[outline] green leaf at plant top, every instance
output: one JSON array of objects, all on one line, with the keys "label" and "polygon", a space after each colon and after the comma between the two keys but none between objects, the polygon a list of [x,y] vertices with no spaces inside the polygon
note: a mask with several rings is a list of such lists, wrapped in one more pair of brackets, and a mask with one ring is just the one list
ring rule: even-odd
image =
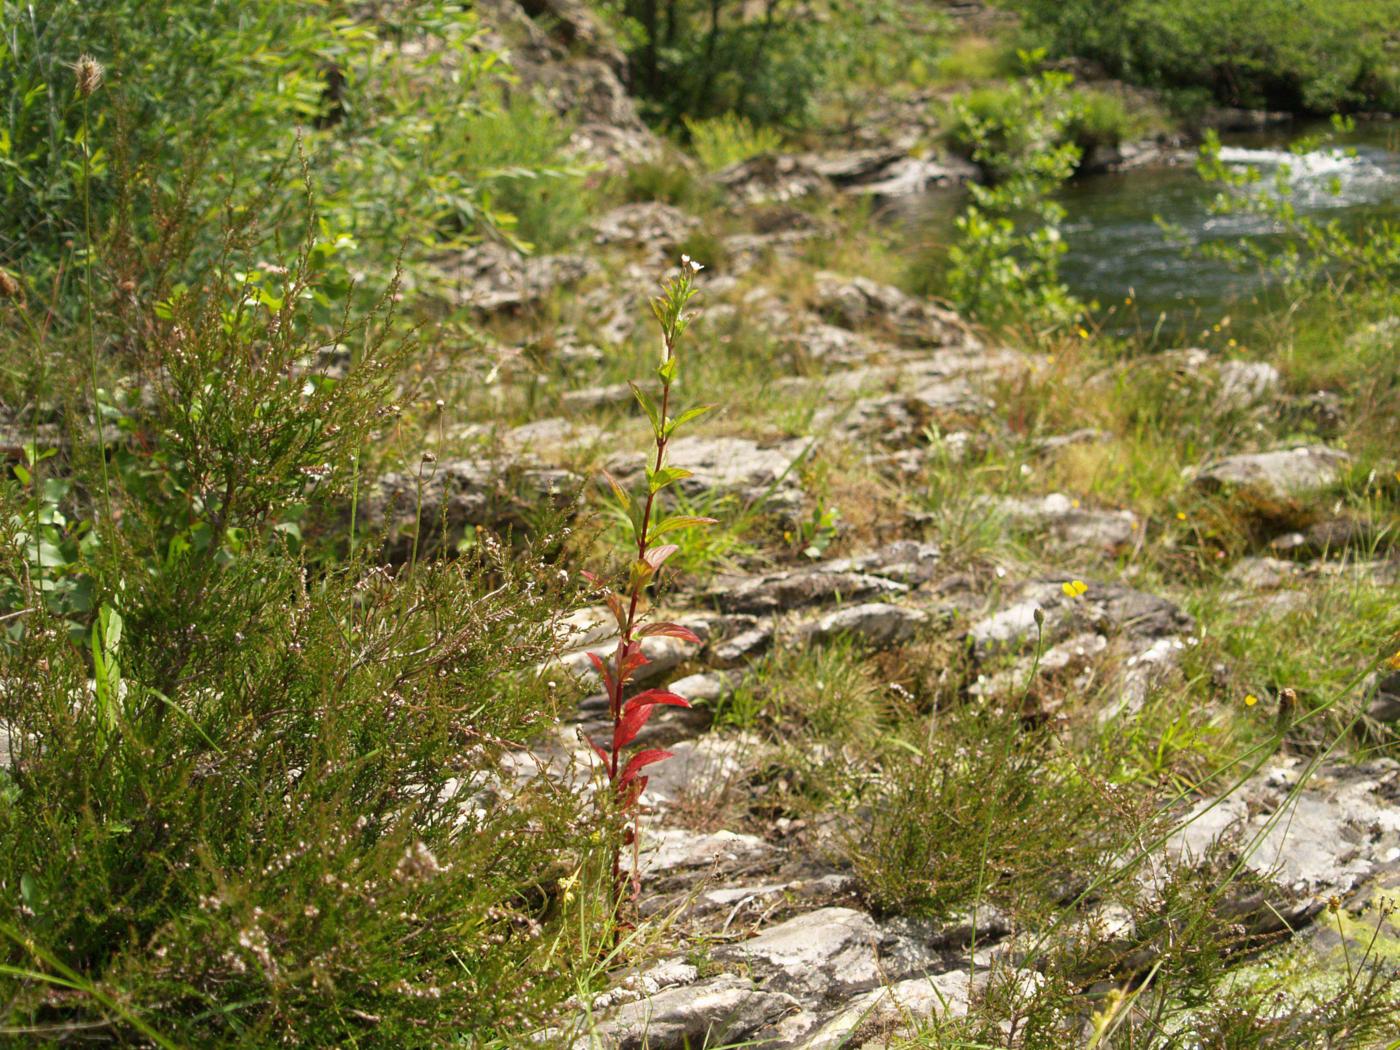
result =
[{"label": "green leaf at plant top", "polygon": [[647,396],[635,382],[629,381],[630,386],[637,400],[651,423],[654,434],[659,440],[662,436],[660,416],[658,411]]},{"label": "green leaf at plant top", "polygon": [[665,519],[652,528],[648,536],[649,543],[668,533],[680,529],[712,525],[717,523],[717,519],[706,517],[690,515],[675,515]]},{"label": "green leaf at plant top", "polygon": [[665,426],[665,436],[669,437],[680,426],[699,418],[718,407],[716,404],[708,404],[685,410],[673,419],[667,419]]},{"label": "green leaf at plant top", "polygon": [[671,466],[665,466],[656,471],[648,466],[647,473],[649,491],[655,493],[660,491],[677,481],[693,476],[693,472],[682,468]]}]

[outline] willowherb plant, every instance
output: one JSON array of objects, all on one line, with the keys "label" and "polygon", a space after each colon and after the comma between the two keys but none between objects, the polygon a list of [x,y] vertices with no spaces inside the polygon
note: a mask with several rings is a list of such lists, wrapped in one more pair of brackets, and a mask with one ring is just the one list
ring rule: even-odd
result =
[{"label": "willowherb plant", "polygon": [[[605,600],[618,626],[618,642],[611,659],[597,653],[588,654],[606,689],[612,726],[611,741],[606,748],[590,738],[589,742],[605,766],[610,789],[608,802],[618,823],[611,841],[611,887],[615,909],[628,899],[628,881],[633,899],[641,889],[637,860],[637,808],[648,781],[642,770],[671,756],[671,752],[653,748],[626,753],[658,705],[689,707],[688,701],[675,693],[651,688],[627,698],[628,687],[639,669],[649,663],[641,644],[646,637],[669,637],[696,643],[700,640],[691,630],[673,622],[645,621],[644,595],[668,559],[680,549],[675,543],[656,543],[665,535],[690,526],[714,524],[714,519],[682,514],[659,517],[657,499],[662,492],[692,472],[667,464],[667,448],[677,429],[716,407],[706,404],[671,416],[671,393],[679,368],[676,347],[691,318],[685,309],[696,293],[693,279],[702,267],[683,255],[679,274],[662,280],[662,292],[650,302],[661,331],[662,360],[655,372],[662,388],[659,408],[635,382],[630,385],[650,424],[655,448],[646,469],[646,492],[639,498],[628,493],[613,476],[604,472],[609,489],[629,520],[635,553],[622,590],[611,589],[590,573],[588,579],[603,586]],[[622,871],[622,850],[627,845],[633,846],[633,868],[629,881]]]}]

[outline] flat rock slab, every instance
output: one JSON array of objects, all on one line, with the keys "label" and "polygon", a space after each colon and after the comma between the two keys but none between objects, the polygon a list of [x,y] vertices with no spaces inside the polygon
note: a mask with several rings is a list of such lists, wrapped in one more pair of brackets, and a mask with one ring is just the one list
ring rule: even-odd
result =
[{"label": "flat rock slab", "polygon": [[1252,490],[1266,497],[1278,500],[1290,500],[1333,484],[1339,480],[1352,461],[1347,453],[1324,446],[1306,446],[1294,448],[1226,457],[1204,465],[1197,472],[1195,480],[1198,485],[1209,490],[1236,488]]},{"label": "flat rock slab", "polygon": [[621,1007],[589,1033],[572,1044],[578,1050],[605,1048],[620,1050],[687,1050],[738,1043],[799,1007],[795,1000],[780,992],[758,989],[752,980],[725,973],[695,984],[671,988]]},{"label": "flat rock slab", "polygon": [[723,948],[718,954],[724,958],[746,963],[765,988],[785,992],[807,1003],[840,1002],[915,974],[944,969],[944,957],[934,948],[897,925],[885,929],[866,912],[846,907],[826,907],[802,914],[767,929],[752,938]]},{"label": "flat rock slab", "polygon": [[908,295],[896,287],[858,276],[850,277],[825,271],[818,274],[816,280],[816,301],[820,313],[832,322],[848,328],[868,326],[882,327],[906,342],[926,346],[940,346],[952,344],[980,345],[968,326],[954,311],[927,300]]},{"label": "flat rock slab", "polygon": [[[692,476],[678,483],[686,495],[698,498],[714,492],[734,494],[747,503],[762,502],[765,509],[792,511],[802,504],[802,492],[796,473],[797,464],[813,442],[809,439],[795,439],[765,444],[738,437],[683,437],[671,442],[667,462],[692,472]],[[637,461],[630,459],[614,474],[631,476],[638,473]]]},{"label": "flat rock slab", "polygon": [[526,256],[508,247],[492,242],[483,242],[444,262],[443,267],[458,287],[456,299],[459,304],[486,313],[514,310],[539,303],[557,288],[573,284],[598,271],[598,264],[587,257],[566,255]]},{"label": "flat rock slab", "polygon": [[621,205],[597,219],[592,225],[595,243],[602,245],[617,244],[629,244],[662,250],[671,250],[701,224],[698,218],[671,205],[660,202],[642,202]]},{"label": "flat rock slab", "polygon": [[1288,898],[1274,906],[1290,920],[1303,919],[1319,910],[1331,895],[1345,896],[1379,873],[1400,870],[1400,764],[1384,758],[1357,765],[1323,765],[1299,787],[1307,761],[1293,757],[1266,768],[1225,799],[1203,801],[1192,810],[1189,821],[1168,843],[1171,857],[1189,863],[1198,862],[1216,847],[1242,855],[1250,871],[1273,881]]},{"label": "flat rock slab", "polygon": [[997,611],[975,622],[968,633],[969,641],[978,657],[1033,649],[1037,639],[1036,610],[1043,612],[1042,642],[1048,647],[1079,634],[1096,633],[1135,640],[1149,640],[1190,634],[1194,629],[1194,620],[1170,600],[1116,583],[1089,583],[1086,593],[1077,599],[1064,594],[1063,586],[1070,578],[1061,576],[1031,580],[1010,591]]},{"label": "flat rock slab", "polygon": [[692,741],[683,741],[670,746],[673,757],[648,768],[648,785],[645,799],[650,806],[665,807],[687,796],[693,799],[718,798],[747,770],[756,764],[767,750],[760,738],[747,734],[724,734],[712,733]]},{"label": "flat rock slab", "polygon": [[859,1047],[886,1047],[893,1036],[904,1038],[912,1036],[916,1027],[931,1020],[961,1017],[967,1014],[975,984],[967,971],[958,970],[936,975],[907,979],[856,997],[840,1012],[799,1044],[800,1050],[847,1050]]},{"label": "flat rock slab", "polygon": [[703,833],[677,828],[644,828],[642,834],[641,870],[645,878],[672,881],[679,877],[689,881],[706,875],[725,874],[756,869],[775,870],[780,860],[777,849],[756,836],[725,831]]},{"label": "flat rock slab", "polygon": [[773,927],[751,939],[725,949],[725,956],[749,963],[764,979],[766,987],[804,997],[854,994],[879,985],[881,978],[877,948],[882,936],[879,927],[867,913],[848,908],[832,907],[810,912]]},{"label": "flat rock slab", "polygon": [[1058,492],[1039,499],[1003,499],[995,504],[996,509],[1011,523],[1023,528],[1035,528],[1039,535],[1061,548],[1116,552],[1132,546],[1141,539],[1141,524],[1136,515],[1127,510],[1106,510],[1082,507],[1078,501]]},{"label": "flat rock slab", "polygon": [[858,638],[874,648],[888,647],[910,640],[931,618],[924,610],[879,602],[869,602],[839,609],[799,625],[788,643],[805,645],[826,643],[841,637]]},{"label": "flat rock slab", "polygon": [[909,590],[907,585],[881,576],[820,565],[811,567],[738,579],[722,579],[701,598],[723,611],[763,615],[799,609],[817,604],[858,601],[903,594]]}]

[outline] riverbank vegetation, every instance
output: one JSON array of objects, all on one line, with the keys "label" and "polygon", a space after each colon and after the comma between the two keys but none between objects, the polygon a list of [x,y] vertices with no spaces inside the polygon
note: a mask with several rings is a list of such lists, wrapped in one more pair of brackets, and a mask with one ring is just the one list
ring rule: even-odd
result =
[{"label": "riverbank vegetation", "polygon": [[[1386,4],[1274,5],[1035,3],[962,11],[941,3],[435,2],[0,3],[0,891],[0,1045],[436,1047],[818,1045],[929,1047],[1393,1047],[1400,931],[1385,896],[1399,842],[1400,609],[1397,605],[1400,232],[1378,211],[1336,222],[1299,205],[1297,180],[1226,159],[1215,136],[1174,156],[1220,193],[1212,211],[1259,224],[1208,252],[1254,279],[1252,299],[1213,313],[1143,314],[1130,287],[1080,291],[1067,284],[1064,187],[1133,143],[1164,150],[1207,103],[1324,113],[1398,108]],[[752,949],[780,923],[836,913],[861,934],[788,968],[783,945]],[[898,222],[897,176],[914,170],[949,218],[940,228]],[[954,994],[891,1013],[869,994],[951,976]],[[1273,836],[1298,813],[1311,847],[1301,868]],[[1344,157],[1344,141],[1300,141],[1297,157]]]}]

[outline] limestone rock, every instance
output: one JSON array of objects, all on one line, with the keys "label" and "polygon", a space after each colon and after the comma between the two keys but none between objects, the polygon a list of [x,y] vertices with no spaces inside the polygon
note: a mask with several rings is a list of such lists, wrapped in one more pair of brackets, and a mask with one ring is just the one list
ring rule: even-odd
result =
[{"label": "limestone rock", "polygon": [[[774,865],[773,848],[756,836],[724,831],[703,833],[673,828],[652,830],[644,828],[642,836],[641,869],[645,878],[663,880],[681,877],[690,880],[701,874],[711,874]],[[651,768],[658,770],[664,768],[665,762]]]},{"label": "limestone rock", "polygon": [[1316,912],[1330,895],[1346,895],[1375,873],[1400,865],[1400,810],[1394,803],[1400,792],[1400,764],[1386,758],[1353,765],[1323,765],[1299,786],[1308,764],[1304,758],[1284,758],[1255,776],[1229,797],[1199,802],[1168,846],[1171,857],[1190,863],[1201,860],[1216,845],[1240,852],[1248,869],[1276,883],[1286,898],[1270,904],[1289,922],[1301,921]]},{"label": "limestone rock", "polygon": [[765,978],[765,987],[803,997],[841,996],[866,991],[882,981],[877,950],[881,937],[880,928],[868,914],[850,908],[832,907],[806,913],[766,930],[755,937],[726,949],[724,955],[747,962]]},{"label": "limestone rock", "polygon": [[597,219],[592,225],[595,243],[602,245],[617,244],[631,244],[671,250],[699,225],[699,219],[671,205],[660,202],[642,202],[621,205]]},{"label": "limestone rock", "polygon": [[659,808],[672,804],[686,795],[692,798],[718,797],[755,765],[766,750],[761,740],[749,734],[726,735],[711,733],[697,739],[674,744],[670,748],[674,756],[648,768],[647,803]]},{"label": "limestone rock", "polygon": [[835,601],[864,601],[908,592],[908,586],[881,576],[835,569],[821,565],[739,579],[723,578],[703,597],[722,611],[755,614],[772,614]]},{"label": "limestone rock", "polygon": [[936,544],[910,540],[899,540],[872,551],[828,562],[824,565],[828,572],[853,572],[870,574],[912,585],[928,582],[935,578],[942,561],[942,552]]},{"label": "limestone rock", "polygon": [[828,190],[831,185],[826,178],[814,170],[803,158],[792,155],[763,155],[731,165],[711,177],[724,191],[728,198],[750,204],[770,202],[785,203]]},{"label": "limestone rock", "polygon": [[1035,613],[1038,608],[1044,614],[1043,644],[1049,646],[1086,631],[1131,639],[1156,639],[1192,633],[1194,621],[1170,600],[1115,583],[1090,583],[1083,597],[1071,598],[1062,589],[1066,576],[1032,580],[1012,590],[998,610],[976,621],[967,634],[976,655],[983,658],[999,651],[1031,650],[1037,641]]},{"label": "limestone rock", "polygon": [[1229,456],[1204,465],[1196,473],[1196,483],[1205,489],[1237,488],[1255,490],[1269,499],[1288,500],[1328,486],[1340,479],[1352,459],[1348,454],[1325,446],[1306,446],[1266,452]]},{"label": "limestone rock", "polygon": [[975,342],[967,326],[952,310],[929,301],[909,296],[897,288],[862,277],[847,277],[822,271],[816,278],[816,299],[820,312],[836,323],[848,328],[870,325],[884,325],[905,340],[922,345],[940,346],[958,342]]},{"label": "limestone rock", "polygon": [[1298,571],[1297,564],[1270,557],[1248,557],[1241,560],[1231,567],[1227,575],[1230,580],[1243,586],[1256,590],[1269,590],[1284,586],[1294,579]]},{"label": "limestone rock", "polygon": [[821,644],[843,636],[857,637],[875,648],[886,647],[910,640],[929,620],[929,615],[922,610],[877,602],[869,602],[839,609],[798,626],[794,641],[800,644]]},{"label": "limestone rock", "polygon": [[1233,409],[1245,409],[1266,401],[1277,396],[1282,386],[1282,378],[1278,370],[1268,362],[1234,360],[1226,360],[1219,365],[1217,374],[1218,402],[1222,407]]},{"label": "limestone rock", "polygon": [[[967,1014],[973,991],[973,982],[967,971],[956,970],[941,974],[911,978],[863,994],[857,997],[800,1044],[800,1050],[842,1050],[846,1048],[887,1045],[891,1036],[909,1037],[915,1034],[916,1027],[931,1020],[961,1017]],[[862,1033],[869,1033],[869,1043]]]},{"label": "limestone rock", "polygon": [[481,525],[493,527],[521,522],[526,511],[543,503],[564,508],[576,497],[584,481],[573,472],[521,462],[508,465],[484,459],[464,459],[424,465],[422,479],[415,472],[392,472],[379,476],[363,493],[361,505],[362,520],[371,527],[387,526],[391,556],[406,556],[417,530],[419,554],[455,543],[469,526]]},{"label": "limestone rock", "polygon": [[[698,497],[715,492],[731,493],[750,503],[763,499],[766,510],[791,511],[801,505],[802,492],[796,476],[796,466],[811,444],[810,440],[796,439],[764,444],[738,437],[681,437],[669,445],[668,462],[691,471],[693,475],[678,484],[687,494]],[[634,457],[616,463],[613,473],[620,478],[631,478],[639,472],[638,464]]]},{"label": "limestone rock", "polygon": [[540,303],[556,288],[573,284],[597,271],[597,263],[585,257],[568,255],[526,256],[504,245],[493,242],[482,242],[443,262],[443,268],[457,284],[457,303],[485,313],[515,310]]},{"label": "limestone rock", "polygon": [[1070,549],[1088,549],[1115,552],[1131,546],[1141,540],[1141,527],[1137,516],[1127,510],[1104,510],[1081,507],[1078,501],[1060,493],[1053,493],[1039,499],[1003,499],[996,504],[997,509],[1012,523],[1021,527],[1034,530],[1057,546]]},{"label": "limestone rock", "polygon": [[626,1050],[681,1050],[688,1048],[738,1043],[799,1005],[787,995],[772,991],[758,989],[752,981],[728,973],[691,985],[672,988],[624,1006],[598,1025],[595,1032],[574,1042],[576,1050],[594,1050],[600,1036],[605,1046]]}]

